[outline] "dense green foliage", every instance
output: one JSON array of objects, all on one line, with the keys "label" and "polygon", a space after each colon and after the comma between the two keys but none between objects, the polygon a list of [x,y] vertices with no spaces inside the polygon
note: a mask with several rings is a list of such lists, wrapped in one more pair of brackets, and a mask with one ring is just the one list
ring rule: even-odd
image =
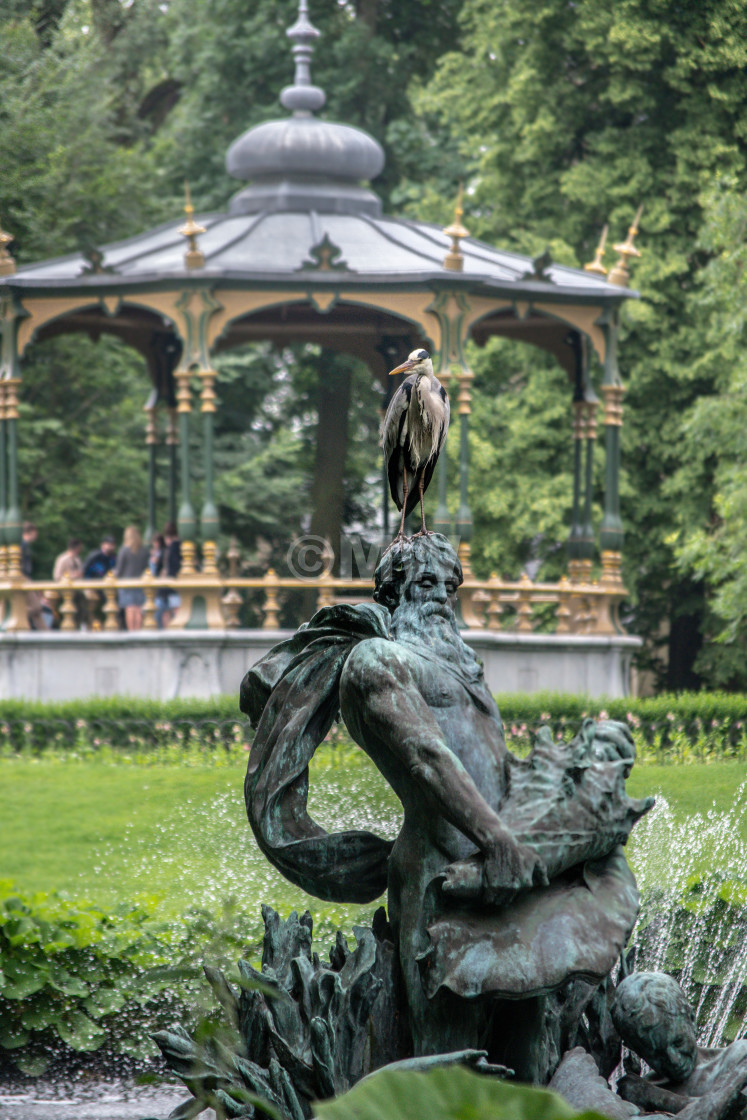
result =
[{"label": "dense green foliage", "polygon": [[172,1023],[176,1017],[193,1023],[207,995],[200,964],[204,958],[232,966],[236,955],[251,951],[253,933],[243,916],[228,906],[219,916],[197,910],[171,922],[155,921],[143,909],[125,902],[105,912],[88,902],[72,902],[56,894],[25,893],[4,880],[0,885],[0,1075],[7,1075],[9,1067],[36,1076],[50,1069],[74,1069],[78,1056],[101,1050],[99,1059],[111,1066],[126,1057],[138,1063],[157,1054],[149,1031]]},{"label": "dense green foliage", "polygon": [[[648,640],[642,660],[667,687],[744,687],[743,406],[743,252],[747,151],[743,107],[747,90],[747,2],[734,0],[672,5],[631,0],[601,7],[592,0],[446,0],[397,5],[388,0],[313,5],[312,16],[322,33],[312,72],[329,96],[325,114],[369,129],[387,150],[386,170],[376,185],[388,210],[445,223],[460,178],[467,184],[465,223],[474,234],[533,255],[548,245],[557,261],[578,265],[590,259],[602,225],[609,220],[611,242],[621,239],[639,201],[645,205],[635,282],[643,297],[624,312],[621,360],[627,391],[622,488],[629,626]],[[37,0],[31,5],[12,0],[0,12],[5,62],[0,79],[0,213],[21,262],[133,234],[180,212],[183,177],[189,177],[198,209],[223,208],[236,185],[224,172],[225,149],[245,127],[282,114],[276,96],[292,72],[285,30],[295,17],[295,0],[170,0]],[[378,499],[375,436],[380,392],[359,365],[307,347],[276,354],[261,346],[221,357],[217,440],[218,492],[224,528],[239,537],[258,570],[271,558],[282,569],[288,542],[301,529],[370,526]],[[45,574],[69,532],[94,539],[143,516],[146,452],[139,435],[148,383],[139,357],[116,342],[51,339],[30,347],[25,363],[21,460],[24,512],[41,522],[37,574]],[[472,358],[476,374],[471,439],[475,569],[515,577],[522,566],[552,579],[563,569],[570,501],[569,386],[550,358],[525,346],[494,342]],[[342,494],[327,510],[318,493],[329,486],[315,450],[322,400],[319,372],[336,364],[349,409]],[[603,456],[600,437],[594,515],[600,518]]]},{"label": "dense green foliage", "polygon": [[48,749],[73,749],[93,751],[99,748],[123,749],[133,753],[144,750],[152,751],[176,744],[211,751],[217,744],[224,748],[240,747],[251,729],[239,711],[236,697],[220,696],[209,701],[174,700],[165,703],[133,698],[98,698],[54,704],[20,701],[4,701],[0,708],[0,739],[4,752],[39,752]]}]

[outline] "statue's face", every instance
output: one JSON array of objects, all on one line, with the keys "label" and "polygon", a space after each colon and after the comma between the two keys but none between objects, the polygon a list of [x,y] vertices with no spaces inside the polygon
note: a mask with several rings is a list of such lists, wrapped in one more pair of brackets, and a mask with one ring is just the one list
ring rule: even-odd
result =
[{"label": "statue's face", "polygon": [[697,1058],[697,1042],[694,1027],[688,1014],[680,1014],[668,1015],[664,1014],[658,1020],[649,1024],[647,1029],[641,1030],[639,1025],[639,1044],[635,1049],[655,1072],[674,1083],[682,1082],[693,1072]]},{"label": "statue's face", "polygon": [[659,1031],[662,1036],[653,1068],[674,1082],[682,1081],[692,1073],[697,1059],[697,1042],[693,1025],[685,1016],[674,1019],[668,1026],[668,1029]]},{"label": "statue's face", "polygon": [[459,584],[458,574],[452,564],[440,563],[434,558],[429,558],[428,563],[415,565],[413,571],[407,575],[403,590],[403,597],[406,602],[417,605],[422,615],[440,615],[452,621],[456,606],[456,595]]}]

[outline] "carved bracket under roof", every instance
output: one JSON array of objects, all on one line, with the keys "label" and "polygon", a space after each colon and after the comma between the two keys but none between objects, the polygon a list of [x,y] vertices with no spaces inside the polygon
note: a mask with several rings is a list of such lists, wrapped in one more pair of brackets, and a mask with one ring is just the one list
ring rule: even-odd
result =
[{"label": "carved bracket under roof", "polygon": [[12,297],[6,295],[0,298],[0,380],[16,379],[19,375],[18,364],[17,336],[19,321],[19,313]]},{"label": "carved bracket under roof", "polygon": [[182,293],[175,306],[180,314],[184,326],[183,335],[184,347],[179,364],[178,370],[211,370],[208,324],[214,313],[222,309],[222,305],[208,289],[193,289]]}]

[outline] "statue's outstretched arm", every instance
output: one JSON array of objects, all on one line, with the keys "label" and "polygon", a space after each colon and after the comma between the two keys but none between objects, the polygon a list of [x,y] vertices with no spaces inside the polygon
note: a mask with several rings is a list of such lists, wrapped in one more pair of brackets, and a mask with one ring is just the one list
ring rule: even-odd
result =
[{"label": "statue's outstretched arm", "polygon": [[470,775],[448,745],[440,728],[423,696],[408,657],[392,643],[373,639],[358,646],[350,657],[343,673],[340,692],[343,717],[353,736],[387,772],[387,759],[406,770],[411,780],[436,803],[442,816],[470,839],[485,856],[486,900],[500,902],[504,892],[511,897],[518,890],[546,880],[542,859],[527,845],[519,844],[481,794]]}]

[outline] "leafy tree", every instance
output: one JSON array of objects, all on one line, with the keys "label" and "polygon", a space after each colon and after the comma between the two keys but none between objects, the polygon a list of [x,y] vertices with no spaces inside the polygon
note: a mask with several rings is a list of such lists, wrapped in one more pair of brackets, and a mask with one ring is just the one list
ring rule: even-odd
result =
[{"label": "leafy tree", "polygon": [[86,548],[94,548],[105,533],[114,533],[119,539],[126,524],[142,525],[146,507],[147,453],[144,442],[143,407],[150,388],[142,361],[132,350],[107,335],[97,343],[81,337],[61,337],[34,347],[34,360],[27,363],[19,422],[19,468],[21,480],[22,516],[36,521],[41,532],[34,548],[36,578],[51,578],[54,559],[72,535],[82,538]]},{"label": "leafy tree", "polygon": [[747,633],[747,371],[745,351],[747,281],[745,277],[747,214],[747,194],[737,189],[733,181],[721,181],[705,198],[705,220],[699,244],[710,260],[701,273],[702,286],[694,302],[702,317],[706,345],[697,362],[712,386],[710,392],[699,397],[683,417],[682,432],[689,453],[665,489],[678,514],[678,527],[673,539],[682,571],[709,588],[709,611],[704,620],[704,631],[710,640],[699,656],[698,665],[716,685],[744,688],[747,681],[743,654]]},{"label": "leafy tree", "polygon": [[[417,106],[447,137],[457,139],[470,178],[466,222],[471,232],[530,253],[552,243],[554,255],[580,263],[590,258],[601,227],[609,219],[614,240],[624,232],[639,201],[646,207],[640,240],[645,253],[633,277],[644,298],[626,308],[621,346],[622,371],[628,386],[623,451],[629,482],[622,506],[627,531],[623,571],[633,599],[632,629],[647,637],[652,651],[663,635],[666,657],[657,662],[661,675],[672,688],[698,683],[692,664],[700,647],[705,587],[676,567],[673,546],[680,519],[666,485],[689,460],[688,435],[681,421],[699,395],[713,391],[713,372],[697,360],[708,347],[702,316],[696,311],[701,271],[711,251],[697,240],[703,217],[700,197],[718,175],[730,174],[742,188],[747,180],[747,144],[743,108],[747,87],[747,4],[742,0],[710,0],[673,6],[661,0],[623,0],[611,6],[584,0],[569,6],[564,0],[465,0],[461,15],[461,49],[441,58],[434,79],[421,90]],[[499,523],[489,510],[481,510],[475,543],[490,537]],[[531,462],[510,480],[518,492],[536,475]],[[707,506],[714,481],[706,468],[701,496]],[[525,376],[538,364],[527,350]]]},{"label": "leafy tree", "polygon": [[[475,523],[472,564],[481,577],[496,571],[505,578],[515,579],[525,567],[539,579],[558,580],[568,567],[565,549],[570,524],[573,482],[569,416],[570,386],[566,373],[549,354],[537,350],[531,370],[527,366],[525,348],[509,340],[492,338],[482,351],[474,347],[471,359],[475,374],[470,447],[470,503]],[[452,438],[450,450],[452,502],[456,513],[458,440]],[[597,474],[601,476],[601,461],[596,462]],[[597,503],[595,514],[599,520],[601,511]],[[602,479],[597,477],[597,494]]]}]

